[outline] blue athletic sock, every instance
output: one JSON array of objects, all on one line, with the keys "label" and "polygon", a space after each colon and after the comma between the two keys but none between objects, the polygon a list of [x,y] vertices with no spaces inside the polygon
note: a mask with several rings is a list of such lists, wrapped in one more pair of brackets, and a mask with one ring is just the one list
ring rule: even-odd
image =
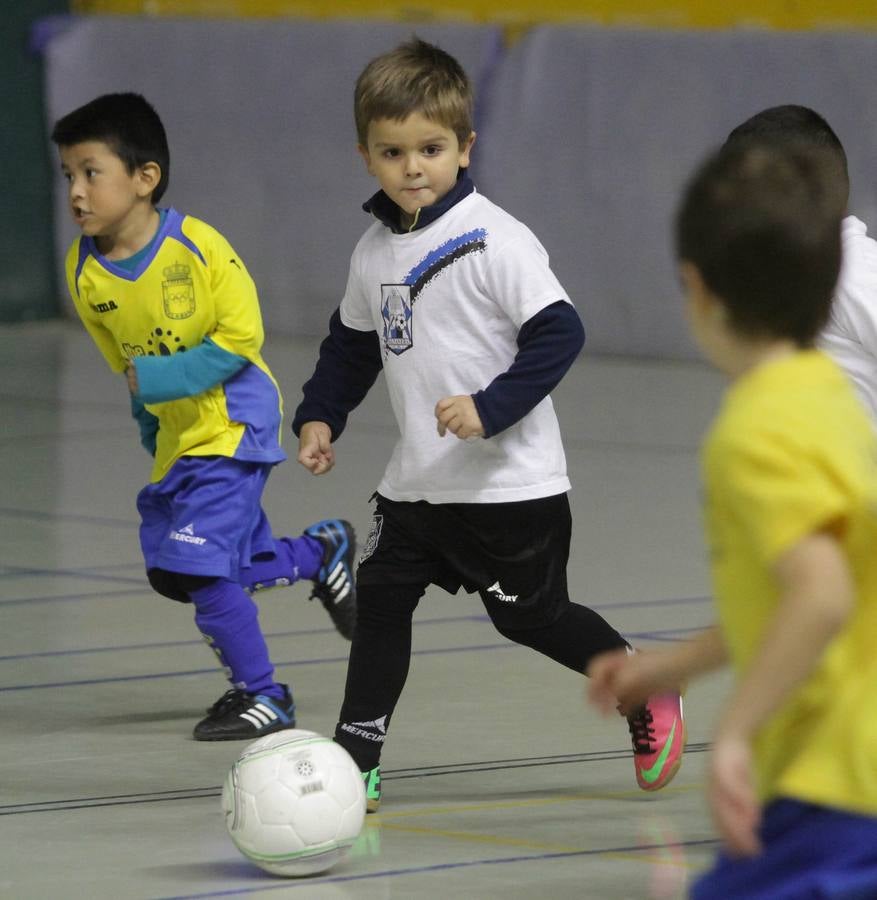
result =
[{"label": "blue athletic sock", "polygon": [[306,535],[295,538],[286,537],[274,539],[274,553],[268,558],[253,559],[249,567],[241,569],[241,583],[249,591],[292,584],[299,580],[315,578],[322,562],[323,546],[319,541]]},{"label": "blue athletic sock", "polygon": [[189,593],[195,608],[195,621],[198,628],[221,662],[233,686],[251,693],[261,693],[278,698],[283,697],[283,689],[272,679],[274,671],[258,621],[258,609],[241,585],[226,579],[217,579]]}]

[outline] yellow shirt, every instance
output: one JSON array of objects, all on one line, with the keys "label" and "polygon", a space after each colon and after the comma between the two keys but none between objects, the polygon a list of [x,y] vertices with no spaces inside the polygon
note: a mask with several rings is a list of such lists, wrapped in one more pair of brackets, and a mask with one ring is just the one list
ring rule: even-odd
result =
[{"label": "yellow shirt", "polygon": [[229,380],[194,395],[145,406],[159,421],[152,481],[159,481],[179,457],[218,455],[254,462],[277,463],[286,457],[280,445],[282,405],[279,389],[261,354],[264,335],[256,288],[242,261],[222,235],[204,222],[169,209],[149,252],[131,272],[100,255],[92,238],[81,237],[72,244],[66,259],[67,284],[78,314],[112,370],[123,373],[131,359],[138,356],[170,356],[198,346],[208,337],[223,350],[245,358],[249,363]]},{"label": "yellow shirt", "polygon": [[826,650],[816,668],[755,738],[755,758],[759,790],[763,800],[784,796],[856,812],[877,814],[877,440],[866,414],[839,368],[819,351],[806,351],[763,365],[743,376],[730,388],[703,447],[707,531],[719,623],[736,673],[745,672],[771,621],[778,602],[778,590],[770,566],[805,535],[827,529],[837,535],[850,566],[856,589],[855,611]]}]

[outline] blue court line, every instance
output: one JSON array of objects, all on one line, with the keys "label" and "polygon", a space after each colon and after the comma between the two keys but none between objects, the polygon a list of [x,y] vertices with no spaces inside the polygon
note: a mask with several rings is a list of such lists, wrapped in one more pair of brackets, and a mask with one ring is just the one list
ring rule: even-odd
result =
[{"label": "blue court line", "polygon": [[0,507],[0,516],[37,521],[68,522],[85,523],[95,525],[103,525],[115,528],[122,527],[139,529],[139,522],[132,519],[119,519],[106,517],[71,514],[47,513],[35,510],[28,510],[5,507]]},{"label": "blue court line", "polygon": [[[144,643],[48,651],[0,656],[0,662],[15,661],[37,658],[87,655],[134,650],[146,650],[185,646],[202,646],[204,642],[203,638],[181,640],[149,642]],[[330,633],[334,634],[336,630],[332,625],[327,627],[268,632],[264,635],[268,639]],[[485,615],[470,615],[431,619],[417,620],[418,626],[427,625],[466,622],[489,622],[489,617]]]},{"label": "blue court line", "polygon": [[[114,566],[108,565],[58,568],[45,568],[30,566],[16,566],[0,562],[0,584],[5,580],[36,578],[54,578],[88,580],[119,584],[138,584],[149,590],[144,574],[144,565],[141,559],[135,562],[121,563]],[[54,595],[39,598],[27,597],[16,597],[5,600],[0,600],[0,604],[5,603],[15,604],[35,600],[44,601],[63,601],[70,598],[64,595]]]},{"label": "blue court line", "polygon": [[[609,854],[632,853],[666,849],[666,844],[639,844],[624,846],[518,855],[498,858],[485,858],[467,861],[438,863],[429,865],[392,869],[358,874],[309,878],[299,880],[285,879],[280,883],[275,882],[257,886],[159,898],[156,900],[200,900],[204,898],[236,896],[276,890],[312,889],[325,884],[341,884],[388,878],[487,866],[588,857]],[[672,846],[685,848],[718,846],[719,840],[714,838],[688,841],[672,842]]]},{"label": "blue court line", "polygon": [[[216,674],[219,670],[214,666],[209,668],[181,671],[167,672],[66,681],[62,682],[15,685],[0,687],[0,693],[29,690],[46,689],[151,680],[207,674]],[[508,649],[520,647],[516,644],[510,642],[499,644],[490,644],[440,648],[412,651],[412,656]],[[274,664],[276,668],[308,666],[339,663],[347,663],[348,655],[334,657],[328,657],[290,661],[279,661]]]},{"label": "blue court line", "polygon": [[[105,684],[151,680],[215,673],[215,667],[202,669],[86,679],[49,683],[42,683],[4,686],[0,687],[0,693],[17,691]],[[411,656],[421,656],[491,650],[507,650],[521,647],[521,645],[510,641],[501,643],[412,650]],[[348,656],[344,656],[275,662],[275,668],[306,666],[347,662]],[[661,634],[660,631],[629,635],[641,639],[661,639],[652,636]],[[682,629],[667,629],[667,633],[680,633],[684,631],[702,631],[704,626],[700,628]],[[449,620],[436,620],[437,624]]]},{"label": "blue court line", "polygon": [[[382,770],[382,778],[385,782],[436,777],[446,777],[571,764],[598,763],[630,759],[631,751],[629,746],[623,749],[593,751],[545,756],[508,758]],[[23,815],[48,812],[61,812],[127,805],[135,805],[203,799],[220,796],[222,784],[203,787],[71,798],[64,800],[35,801],[0,805],[0,816]],[[710,743],[692,742],[685,745],[685,755],[707,752],[712,748]]]},{"label": "blue court line", "polygon": [[121,598],[131,596],[141,596],[145,593],[151,593],[151,588],[141,588],[101,593],[89,592],[59,596],[44,596],[15,598],[0,601],[0,608],[23,605],[59,602],[72,602],[86,600],[101,600]]},{"label": "blue court line", "polygon": [[53,568],[49,569],[35,568],[31,566],[18,566],[6,563],[0,563],[0,577],[11,577],[16,575],[45,574],[49,575],[60,573],[87,574],[91,573],[99,575],[107,574],[119,570],[135,569],[142,572],[145,567],[141,556],[130,562],[121,562],[113,564],[103,563],[96,565],[88,565],[67,567],[63,569]]},{"label": "blue court line", "polygon": [[[115,645],[13,654],[0,657],[0,662],[25,660],[29,659],[84,655],[132,650],[159,649],[178,646],[201,646],[203,639],[186,639],[188,640],[161,641],[122,645]],[[640,632],[624,632],[625,637],[640,640],[675,641],[674,634],[684,634],[703,630],[704,626],[686,628],[673,628]],[[455,616],[414,620],[418,626],[448,624],[467,622],[489,623],[491,619],[485,614],[473,614],[462,616]],[[266,633],[266,638],[303,636],[313,634],[332,633],[335,629],[328,627],[323,628],[299,629]],[[141,593],[138,591],[96,595],[68,595],[71,599],[111,597]],[[692,599],[676,601],[655,601],[660,605],[669,605],[673,603],[691,603]],[[594,609],[606,608],[617,609],[628,604],[619,604],[590,607]],[[25,599],[6,601],[11,604],[29,602]],[[38,602],[53,598],[30,598]],[[710,598],[697,598],[697,602],[706,601]],[[640,601],[634,601],[629,605],[638,606]]]},{"label": "blue court line", "polygon": [[[0,397],[0,402],[14,404],[20,404],[28,408],[40,408],[57,410],[66,409],[80,409],[97,411],[112,410],[128,410],[127,404],[120,404],[116,401],[90,401],[79,398],[72,400],[42,396],[31,396],[15,393],[1,392]],[[130,429],[125,429],[126,433],[130,433]]]},{"label": "blue court line", "polygon": [[[143,592],[153,593],[144,577],[137,578],[103,574],[85,569],[81,570],[77,569],[64,570],[60,569],[46,570],[32,568],[16,570],[8,566],[0,566],[0,577],[33,575],[49,577],[56,575],[61,576],[69,576],[86,580],[96,580],[122,584],[141,584]],[[648,600],[621,601],[609,603],[590,603],[584,604],[595,610],[607,610],[645,608],[705,603],[712,599],[708,596],[697,596],[686,598],[661,598]],[[46,595],[35,597],[14,597],[0,601],[0,606],[32,603],[65,602],[85,599],[111,597],[117,594],[128,595],[138,591],[124,591],[126,592],[89,593],[54,595]]]},{"label": "blue court line", "polygon": [[641,632],[623,632],[624,636],[629,639],[648,640],[666,642],[675,642],[679,640],[678,636],[686,635],[703,631],[710,626],[705,625],[681,628],[672,628]]},{"label": "blue court line", "polygon": [[[138,564],[129,564],[125,567],[134,570],[137,574],[130,575],[107,573],[102,572],[96,569],[82,568],[58,568],[18,567],[5,565],[0,568],[0,577],[13,578],[19,578],[42,577],[51,578],[55,577],[69,579],[90,580],[123,584],[138,584],[148,591],[152,591],[145,577],[143,563]],[[30,598],[14,598],[26,600]]]}]

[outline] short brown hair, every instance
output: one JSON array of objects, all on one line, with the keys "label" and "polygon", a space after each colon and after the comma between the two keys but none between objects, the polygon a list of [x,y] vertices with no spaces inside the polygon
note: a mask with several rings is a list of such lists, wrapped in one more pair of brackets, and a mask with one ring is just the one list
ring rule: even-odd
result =
[{"label": "short brown hair", "polygon": [[438,47],[415,37],[392,50],[375,58],[364,69],[357,80],[354,98],[354,111],[358,142],[364,147],[367,143],[369,124],[378,119],[403,120],[416,111],[428,119],[454,131],[461,146],[472,134],[474,98],[471,83],[463,68],[455,58]]}]

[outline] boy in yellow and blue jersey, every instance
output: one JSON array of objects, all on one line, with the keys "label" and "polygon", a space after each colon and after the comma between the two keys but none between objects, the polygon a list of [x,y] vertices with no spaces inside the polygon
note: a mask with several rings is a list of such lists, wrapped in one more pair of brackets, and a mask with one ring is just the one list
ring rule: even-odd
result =
[{"label": "boy in yellow and blue jersey", "polygon": [[279,441],[283,406],[277,385],[261,354],[263,330],[256,288],[241,259],[222,235],[205,223],[170,208],[156,207],[168,184],[169,152],[162,121],[149,103],[136,93],[102,95],[57,121],[52,134],[69,188],[70,211],[82,232],[65,259],[68,285],[77,313],[112,370],[125,374],[143,445],[155,458],[150,482],[138,495],[141,545],[149,581],[159,594],[194,606],[195,623],[224,666],[232,686],[194,728],[196,740],[251,739],[295,724],[295,707],[289,686],[276,681],[251,592],[308,578],[342,636],[352,637],[355,614],[355,587],[351,570],[356,541],[350,524],[337,518],[314,523],[299,538],[274,538],[260,501],[271,468],[286,458]]},{"label": "boy in yellow and blue jersey", "polygon": [[699,170],[685,192],[677,217],[677,245],[691,331],[710,361],[732,380],[702,449],[706,523],[718,624],[672,650],[627,657],[608,653],[592,663],[592,698],[602,707],[636,703],[641,695],[730,663],[736,683],[719,719],[710,768],[708,798],[725,847],[714,866],[693,888],[696,899],[782,900],[807,897],[877,898],[877,658],[873,649],[877,618],[877,443],[868,415],[841,369],[813,345],[828,318],[840,264],[845,173],[835,154],[790,142],[732,141]]}]

